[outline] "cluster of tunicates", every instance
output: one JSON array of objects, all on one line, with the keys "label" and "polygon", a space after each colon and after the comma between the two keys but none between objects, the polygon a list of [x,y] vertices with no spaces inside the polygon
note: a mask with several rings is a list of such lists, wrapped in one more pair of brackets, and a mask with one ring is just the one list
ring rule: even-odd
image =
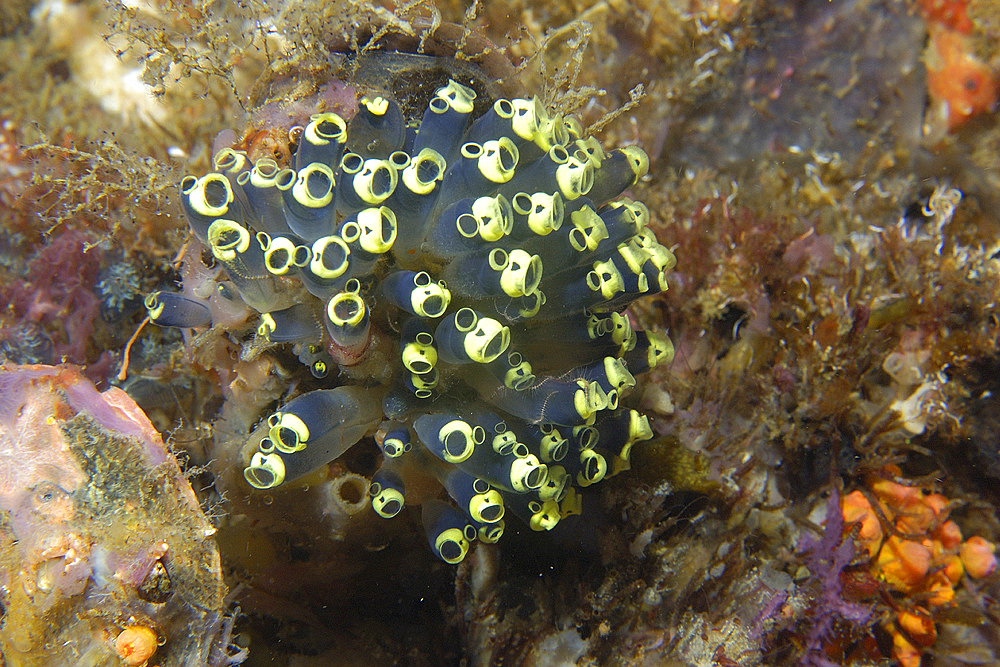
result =
[{"label": "cluster of tunicates", "polygon": [[[418,468],[442,482],[441,498],[420,498],[423,522],[432,551],[449,564],[461,562],[474,540],[497,542],[509,511],[535,530],[547,530],[581,509],[581,490],[626,467],[632,446],[653,436],[647,418],[624,402],[638,375],[673,358],[673,347],[665,334],[635,330],[625,310],[636,299],[666,290],[665,273],[676,261],[650,230],[648,207],[621,195],[649,170],[647,154],[634,145],[606,153],[575,117],[548,113],[538,99],[500,99],[475,118],[475,91],[453,80],[435,92],[421,118],[408,122],[396,101],[378,96],[364,98],[349,122],[334,113],[320,113],[292,133],[291,165],[266,157],[252,162],[245,153],[228,147],[215,154],[213,172],[180,181],[181,200],[192,231],[224,268],[221,296],[242,301],[260,314],[258,340],[287,346],[330,387],[301,394],[270,415],[257,432],[259,441],[243,475],[252,488],[270,489],[300,478],[337,458],[363,438],[374,437],[383,459],[369,486],[372,509],[385,519],[399,515],[407,501],[406,471]],[[146,299],[150,320],[163,326],[198,327],[212,324],[211,304],[188,295],[158,291]]]}]

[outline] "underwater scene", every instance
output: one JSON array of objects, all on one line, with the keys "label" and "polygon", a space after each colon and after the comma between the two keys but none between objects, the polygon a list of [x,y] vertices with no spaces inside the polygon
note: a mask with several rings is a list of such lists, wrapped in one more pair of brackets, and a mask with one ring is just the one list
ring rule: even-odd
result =
[{"label": "underwater scene", "polygon": [[1000,665],[1000,113],[1000,0],[4,0],[0,5],[0,667],[369,666],[954,667]]}]

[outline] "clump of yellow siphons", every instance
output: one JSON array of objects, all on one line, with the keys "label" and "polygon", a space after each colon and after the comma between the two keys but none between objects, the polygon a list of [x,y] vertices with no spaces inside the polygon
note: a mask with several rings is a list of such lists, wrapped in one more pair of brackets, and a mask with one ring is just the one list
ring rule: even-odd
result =
[{"label": "clump of yellow siphons", "polygon": [[[627,467],[632,446],[653,436],[647,417],[624,405],[637,375],[673,359],[673,346],[664,334],[634,330],[625,310],[634,299],[666,290],[665,274],[676,261],[648,227],[649,210],[622,194],[649,170],[647,154],[634,145],[606,153],[574,117],[548,113],[537,99],[499,99],[484,113],[474,118],[475,91],[452,80],[433,95],[421,119],[408,124],[396,102],[382,97],[364,99],[350,122],[333,113],[316,114],[300,134],[289,166],[264,157],[252,165],[245,153],[227,148],[215,155],[215,172],[181,180],[181,198],[192,230],[226,271],[218,293],[244,302],[259,313],[258,343],[286,344],[330,387],[299,395],[270,416],[243,475],[253,488],[270,489],[301,477],[338,457],[364,437],[374,435],[384,459],[370,486],[371,506],[381,517],[395,517],[406,503],[405,474],[415,466],[439,479],[452,503],[425,499],[421,504],[429,545],[445,562],[460,563],[474,538],[493,543],[502,536],[507,509],[539,531],[580,510],[579,490]],[[159,292],[147,299],[152,322],[168,326],[206,326],[212,323],[212,304],[183,294]]]},{"label": "clump of yellow siphons", "polygon": [[[897,608],[884,627],[893,639],[893,655],[902,667],[919,667],[923,650],[935,642],[937,635],[934,618],[935,610],[951,604],[963,574],[979,579],[990,575],[997,569],[996,546],[978,535],[964,540],[956,522],[949,519],[949,500],[940,494],[926,492],[918,486],[907,486],[880,476],[869,483],[870,496],[857,489],[844,497],[840,503],[847,530],[857,530],[856,541],[860,551],[870,559],[870,571],[893,592],[898,593]],[[893,465],[883,470],[885,477],[898,477],[901,471]],[[874,498],[878,505],[878,513],[869,498]],[[890,525],[896,532],[886,530]]]}]

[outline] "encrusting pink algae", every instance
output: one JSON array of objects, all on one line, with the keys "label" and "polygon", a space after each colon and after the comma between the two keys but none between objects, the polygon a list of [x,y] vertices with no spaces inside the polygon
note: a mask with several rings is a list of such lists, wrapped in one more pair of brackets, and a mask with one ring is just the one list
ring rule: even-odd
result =
[{"label": "encrusting pink algae", "polygon": [[996,112],[1000,4],[993,0],[698,0],[413,2],[247,0],[239,3],[16,0],[0,7],[0,427],[0,663],[7,665],[442,664],[833,665],[921,666],[998,663],[998,360],[1000,132]]}]

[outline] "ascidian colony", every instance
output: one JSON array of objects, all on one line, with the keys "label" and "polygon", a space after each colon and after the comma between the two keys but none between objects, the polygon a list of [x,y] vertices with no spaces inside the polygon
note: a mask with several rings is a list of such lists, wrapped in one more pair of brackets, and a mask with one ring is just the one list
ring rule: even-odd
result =
[{"label": "ascidian colony", "polygon": [[623,195],[648,171],[648,156],[635,145],[606,152],[575,117],[548,113],[537,98],[480,100],[473,89],[451,78],[433,93],[421,115],[411,119],[390,96],[363,96],[353,118],[323,111],[289,133],[288,159],[223,146],[213,158],[215,171],[181,180],[180,198],[192,232],[225,272],[206,299],[184,292],[156,291],[145,299],[150,321],[164,327],[200,328],[219,324],[228,305],[241,302],[260,314],[254,344],[287,346],[323,385],[289,399],[254,429],[243,475],[247,484],[259,490],[278,489],[335,460],[366,436],[373,436],[383,460],[367,486],[373,510],[385,519],[396,517],[408,501],[408,481],[415,476],[433,476],[444,490],[439,497],[421,497],[421,518],[431,550],[448,564],[461,563],[474,540],[496,543],[512,515],[536,531],[550,530],[562,519],[581,512],[582,490],[627,468],[632,447],[654,436],[647,418],[628,403],[638,375],[673,358],[673,346],[665,334],[635,330],[625,309],[637,298],[662,292],[675,259],[650,230],[648,207]]}]

